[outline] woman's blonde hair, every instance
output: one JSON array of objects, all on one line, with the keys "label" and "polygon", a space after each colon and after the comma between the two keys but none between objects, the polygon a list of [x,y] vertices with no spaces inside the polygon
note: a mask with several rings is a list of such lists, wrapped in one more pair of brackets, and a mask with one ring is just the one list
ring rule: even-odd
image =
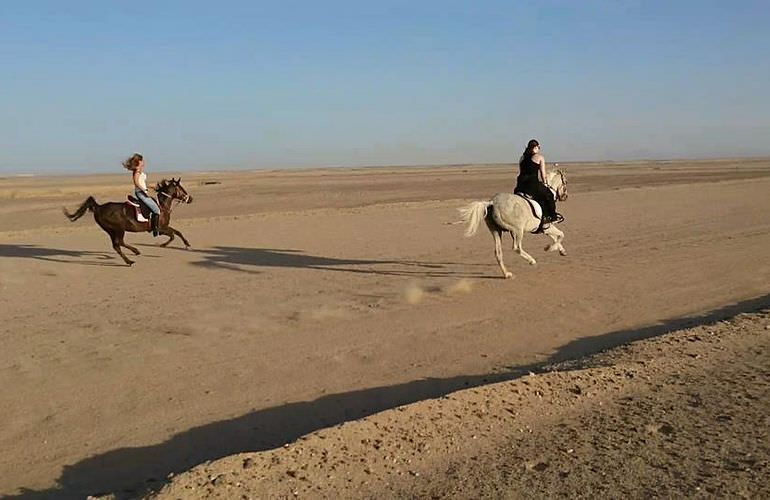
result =
[{"label": "woman's blonde hair", "polygon": [[122,166],[128,170],[135,171],[139,164],[139,162],[143,160],[143,156],[139,153],[135,153],[124,161],[122,162]]}]

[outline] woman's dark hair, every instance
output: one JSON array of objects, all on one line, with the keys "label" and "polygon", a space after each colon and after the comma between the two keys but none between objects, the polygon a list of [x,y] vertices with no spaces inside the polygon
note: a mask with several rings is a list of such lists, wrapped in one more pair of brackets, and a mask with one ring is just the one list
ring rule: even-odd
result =
[{"label": "woman's dark hair", "polygon": [[535,139],[531,139],[527,144],[527,146],[520,159],[520,165],[525,161],[530,160],[534,154],[534,148],[540,146],[539,142]]},{"label": "woman's dark hair", "polygon": [[135,171],[139,164],[139,162],[143,160],[143,156],[139,153],[135,153],[124,161],[122,162],[122,166],[128,170]]}]

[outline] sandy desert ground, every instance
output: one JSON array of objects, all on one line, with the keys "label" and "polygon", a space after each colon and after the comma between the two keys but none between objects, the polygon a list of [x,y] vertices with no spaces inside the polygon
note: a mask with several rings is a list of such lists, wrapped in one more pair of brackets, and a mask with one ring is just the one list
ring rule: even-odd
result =
[{"label": "sandy desert ground", "polygon": [[517,379],[456,392],[442,398],[418,402],[308,435],[282,448],[256,453],[244,453],[201,465],[188,472],[168,478],[171,482],[149,498],[163,499],[198,498],[588,498],[769,498],[770,442],[767,438],[770,407],[770,309],[643,340],[574,361],[544,366]]},{"label": "sandy desert ground", "polygon": [[[517,378],[532,370],[630,342],[770,307],[770,159],[567,165],[571,199],[563,204],[566,257],[543,252],[544,236],[528,236],[524,243],[539,263],[531,267],[507,248],[506,259],[515,279],[501,280],[487,231],[469,240],[453,222],[458,206],[513,187],[513,166],[503,165],[180,174],[195,203],[175,208],[173,225],[187,236],[194,248],[157,248],[158,241],[143,233],[126,238],[143,252],[131,269],[122,263],[90,216],[72,224],[61,215],[61,205],[72,209],[90,194],[100,202],[123,199],[130,181],[126,176],[0,178],[0,384],[0,496],[77,498],[106,492],[130,496],[163,486],[169,476],[202,463],[240,453],[271,450],[321,429],[464,389]],[[401,483],[389,491],[395,495],[463,496],[451,470],[473,470],[458,461],[465,453],[444,458],[423,471],[450,479]],[[705,344],[700,369],[717,378],[730,359],[748,360],[759,367],[739,376],[767,379],[766,348],[735,349],[733,359]],[[485,441],[481,463],[503,463],[504,440]],[[729,416],[743,425],[759,412],[751,405],[732,404]],[[535,471],[558,461],[527,456]],[[516,489],[518,478],[498,472],[500,483]],[[671,433],[651,421],[654,435]],[[620,418],[609,409],[595,418]],[[544,429],[534,442],[550,443]],[[656,417],[675,430],[679,423]],[[756,483],[729,483],[752,489]],[[648,413],[659,409],[653,398]],[[755,424],[767,431],[766,419]]]}]

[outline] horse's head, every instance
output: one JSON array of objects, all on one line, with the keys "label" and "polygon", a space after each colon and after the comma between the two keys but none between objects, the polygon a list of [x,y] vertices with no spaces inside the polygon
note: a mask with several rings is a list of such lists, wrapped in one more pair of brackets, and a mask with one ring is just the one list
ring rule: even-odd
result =
[{"label": "horse's head", "polygon": [[160,195],[164,195],[172,199],[178,200],[184,203],[191,203],[193,199],[181,184],[181,177],[178,179],[174,179],[168,180],[164,179],[158,183],[155,189]]},{"label": "horse's head", "polygon": [[568,197],[566,176],[564,170],[558,169],[551,172],[548,176],[548,185],[555,190],[555,197],[557,201],[565,201]]}]

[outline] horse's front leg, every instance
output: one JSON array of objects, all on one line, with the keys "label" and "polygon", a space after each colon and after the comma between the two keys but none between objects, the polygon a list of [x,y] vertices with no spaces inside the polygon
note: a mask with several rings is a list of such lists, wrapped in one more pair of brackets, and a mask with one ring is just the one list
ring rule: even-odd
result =
[{"label": "horse's front leg", "polygon": [[172,242],[175,238],[175,236],[172,229],[168,227],[164,227],[164,228],[159,229],[159,233],[170,237],[169,238],[166,242],[160,244],[159,246],[161,247],[165,247]]},{"label": "horse's front leg", "polygon": [[552,239],[553,243],[545,247],[545,251],[554,251],[558,250],[561,256],[565,256],[567,255],[566,251],[563,246],[561,242],[563,240],[564,234],[562,231],[556,228],[554,224],[550,224],[548,228],[544,230],[544,233]]},{"label": "horse's front leg", "polygon": [[189,248],[191,245],[181,232],[169,226],[163,229],[163,234],[170,236],[169,240],[159,246],[165,247],[174,239],[175,235],[180,237],[184,243],[186,248]]}]

